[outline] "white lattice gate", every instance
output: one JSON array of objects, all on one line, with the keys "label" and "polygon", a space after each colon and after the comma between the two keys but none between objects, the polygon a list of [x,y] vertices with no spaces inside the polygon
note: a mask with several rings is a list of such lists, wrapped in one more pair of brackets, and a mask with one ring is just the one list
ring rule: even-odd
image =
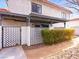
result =
[{"label": "white lattice gate", "polygon": [[3,45],[2,43],[3,47],[7,47],[19,45],[21,44],[21,28],[16,26],[17,27],[13,26],[3,26],[3,30],[2,33],[3,31],[2,35],[3,37],[2,41]]}]

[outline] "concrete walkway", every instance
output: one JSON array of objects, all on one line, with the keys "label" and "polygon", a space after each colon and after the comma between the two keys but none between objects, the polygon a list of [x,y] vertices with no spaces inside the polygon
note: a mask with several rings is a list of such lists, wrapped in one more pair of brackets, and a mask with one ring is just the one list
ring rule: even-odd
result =
[{"label": "concrete walkway", "polygon": [[16,47],[6,48],[1,51],[0,52],[0,59],[27,59],[21,46]]}]

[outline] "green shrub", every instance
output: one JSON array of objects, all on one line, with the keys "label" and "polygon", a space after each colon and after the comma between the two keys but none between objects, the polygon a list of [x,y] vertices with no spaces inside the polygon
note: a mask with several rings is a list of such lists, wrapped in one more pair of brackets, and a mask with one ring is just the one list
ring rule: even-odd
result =
[{"label": "green shrub", "polygon": [[53,45],[51,44],[58,43],[64,41],[71,40],[73,38],[74,34],[74,30],[72,29],[58,29],[60,30],[56,29],[51,30],[47,29],[46,29],[42,30],[42,32],[43,42],[48,45]]},{"label": "green shrub", "polygon": [[52,40],[51,37],[52,33],[49,33],[51,32],[47,29],[43,30],[42,30],[43,42],[48,45],[51,45],[52,44]]}]

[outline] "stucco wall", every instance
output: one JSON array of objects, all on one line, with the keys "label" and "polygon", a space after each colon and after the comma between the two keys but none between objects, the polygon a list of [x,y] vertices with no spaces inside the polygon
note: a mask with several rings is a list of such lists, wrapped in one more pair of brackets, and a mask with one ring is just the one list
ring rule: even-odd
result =
[{"label": "stucco wall", "polygon": [[42,5],[42,11],[43,15],[47,15],[57,17],[62,18],[61,13],[62,12],[51,8],[44,5]]},{"label": "stucco wall", "polygon": [[56,17],[61,18],[63,18],[62,14],[63,12],[67,15],[66,19],[67,19],[71,18],[69,17],[70,15],[71,14],[67,12],[58,8],[54,6],[50,7],[45,3],[39,2],[41,1],[33,0],[32,1],[32,2],[42,5],[42,14],[44,15]]},{"label": "stucco wall", "polygon": [[[27,14],[27,15],[31,13],[31,2],[32,2],[42,5],[42,14],[44,15],[57,17],[62,18],[62,14],[61,16],[62,12],[65,12],[61,10],[60,9],[55,7],[56,6],[50,7],[44,3],[39,0],[40,1],[36,0],[8,0],[8,8],[11,12],[23,14]],[[70,13],[67,13],[67,20],[69,17]],[[14,3],[13,4],[13,2],[14,2]]]},{"label": "stucco wall", "polygon": [[79,20],[75,21],[77,20],[73,21],[70,21],[66,23],[67,25],[65,26],[69,28],[74,27],[79,27]]},{"label": "stucco wall", "polygon": [[66,27],[68,28],[72,28],[75,29],[75,35],[79,35],[79,20],[74,20],[76,21],[70,21],[66,23]]},{"label": "stucco wall", "polygon": [[54,26],[52,27],[57,28],[58,27],[59,28],[63,27],[64,29],[64,23],[57,23],[52,25]]},{"label": "stucco wall", "polygon": [[7,4],[8,2],[8,8],[10,12],[22,14],[29,15],[27,14],[31,13],[31,0],[8,0]]},{"label": "stucco wall", "polygon": [[27,26],[26,22],[16,21],[15,21],[11,19],[10,20],[6,19],[2,21],[2,25],[5,26]]}]

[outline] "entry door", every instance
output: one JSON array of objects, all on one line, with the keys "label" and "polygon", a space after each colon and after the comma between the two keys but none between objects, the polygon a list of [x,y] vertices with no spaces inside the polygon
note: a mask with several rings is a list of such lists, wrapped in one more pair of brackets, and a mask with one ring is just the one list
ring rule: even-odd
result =
[{"label": "entry door", "polygon": [[3,29],[3,41],[2,39],[3,43],[3,47],[7,47],[19,45],[21,44],[21,28],[20,27],[10,26],[4,26]]}]

